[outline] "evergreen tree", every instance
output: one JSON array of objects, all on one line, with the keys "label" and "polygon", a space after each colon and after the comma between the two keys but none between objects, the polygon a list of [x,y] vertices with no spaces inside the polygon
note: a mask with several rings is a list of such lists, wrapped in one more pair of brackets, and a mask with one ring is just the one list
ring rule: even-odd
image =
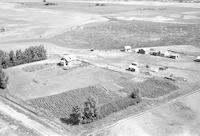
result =
[{"label": "evergreen tree", "polygon": [[3,72],[2,68],[0,68],[0,87],[1,89],[5,89],[7,87],[8,81],[8,77],[4,71]]},{"label": "evergreen tree", "polygon": [[9,52],[9,66],[15,66],[16,64],[16,59],[15,52],[13,50]]},{"label": "evergreen tree", "polygon": [[16,50],[16,59],[17,63],[16,61],[17,64],[15,65],[19,65],[24,63],[23,60],[23,52],[20,50]]}]

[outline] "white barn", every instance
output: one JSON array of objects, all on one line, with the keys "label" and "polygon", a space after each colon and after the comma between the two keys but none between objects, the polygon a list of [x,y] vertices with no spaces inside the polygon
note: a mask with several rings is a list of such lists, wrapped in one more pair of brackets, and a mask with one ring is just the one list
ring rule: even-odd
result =
[{"label": "white barn", "polygon": [[60,65],[66,66],[64,65],[70,65],[72,62],[77,60],[76,56],[74,55],[65,55],[61,58],[60,63]]}]

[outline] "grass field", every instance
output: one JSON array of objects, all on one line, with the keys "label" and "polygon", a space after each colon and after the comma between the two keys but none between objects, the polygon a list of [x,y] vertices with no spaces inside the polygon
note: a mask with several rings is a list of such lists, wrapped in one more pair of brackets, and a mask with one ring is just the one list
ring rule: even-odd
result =
[{"label": "grass field", "polygon": [[144,47],[157,46],[180,45],[189,45],[200,46],[200,42],[199,38],[200,34],[200,28],[199,24],[181,24],[171,23],[173,24],[165,23],[148,22],[142,21],[109,21],[111,22],[97,23],[88,25],[83,28],[78,28],[74,30],[65,33],[59,36],[57,36],[49,40],[59,45],[64,46],[75,48],[85,48],[106,49],[121,48],[127,45],[134,47]]}]

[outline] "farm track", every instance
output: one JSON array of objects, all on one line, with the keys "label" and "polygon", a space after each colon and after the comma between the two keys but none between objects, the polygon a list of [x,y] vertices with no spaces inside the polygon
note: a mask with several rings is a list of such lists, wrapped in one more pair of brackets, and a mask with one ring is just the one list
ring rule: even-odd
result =
[{"label": "farm track", "polygon": [[[68,135],[64,135],[59,132],[57,132],[50,127],[48,127],[42,124],[36,120],[35,120],[28,115],[24,114],[22,110],[22,112],[19,111],[22,109],[25,111],[31,112],[28,109],[23,107],[15,102],[12,101],[3,97],[0,97],[1,101],[0,102],[0,112],[1,112],[20,122],[25,126],[28,128],[33,130],[40,134],[42,136],[66,136]],[[32,110],[31,113],[33,113]],[[5,101],[7,102],[2,102]],[[8,103],[10,104],[7,104]],[[18,107],[20,108],[17,108]]]},{"label": "farm track", "polygon": [[99,134],[100,132],[113,127],[119,125],[121,123],[123,123],[133,118],[136,118],[150,112],[152,112],[161,108],[163,108],[163,107],[177,102],[177,101],[182,99],[193,94],[200,92],[200,89],[199,89],[192,91],[186,94],[180,96],[168,102],[157,106],[148,110],[146,110],[142,112],[132,116],[130,116],[124,119],[120,120],[117,122],[111,125],[109,125],[105,127],[92,132],[87,134],[87,136],[95,136]]}]

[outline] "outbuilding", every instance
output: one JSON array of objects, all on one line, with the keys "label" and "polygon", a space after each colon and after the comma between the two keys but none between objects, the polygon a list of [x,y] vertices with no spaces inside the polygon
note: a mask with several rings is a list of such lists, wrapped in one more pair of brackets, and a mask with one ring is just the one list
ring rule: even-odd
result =
[{"label": "outbuilding", "polygon": [[131,52],[132,51],[132,47],[130,46],[124,46],[124,51],[127,52]]},{"label": "outbuilding", "polygon": [[180,58],[179,57],[179,55],[177,54],[170,54],[169,58],[176,59]]},{"label": "outbuilding", "polygon": [[72,62],[77,60],[76,56],[74,55],[65,55],[61,58],[60,63],[60,65],[66,66],[64,65],[70,65]]}]

